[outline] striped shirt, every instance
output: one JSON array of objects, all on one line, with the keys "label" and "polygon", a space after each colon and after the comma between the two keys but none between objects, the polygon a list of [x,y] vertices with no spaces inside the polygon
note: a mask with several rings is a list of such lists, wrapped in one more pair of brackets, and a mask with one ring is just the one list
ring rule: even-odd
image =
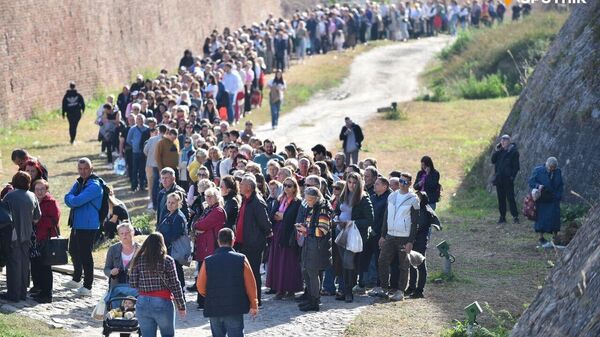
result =
[{"label": "striped shirt", "polygon": [[129,282],[131,286],[141,292],[147,293],[167,290],[171,292],[178,310],[185,310],[186,307],[182,289],[176,273],[174,258],[166,255],[162,269],[159,265],[159,269],[154,271],[149,268],[149,264],[145,261],[144,257],[137,257],[141,260],[135,262],[135,266],[129,270]]}]

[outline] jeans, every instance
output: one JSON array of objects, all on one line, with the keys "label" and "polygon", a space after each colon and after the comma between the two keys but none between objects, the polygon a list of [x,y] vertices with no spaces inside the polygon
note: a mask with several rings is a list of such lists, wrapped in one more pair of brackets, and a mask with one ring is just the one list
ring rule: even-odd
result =
[{"label": "jeans", "polygon": [[140,152],[141,153],[133,153],[132,169],[132,173],[131,188],[135,190],[138,186],[141,188],[147,188],[147,182],[145,170],[145,165],[146,159],[144,153]]},{"label": "jeans", "polygon": [[73,229],[71,232],[69,242],[69,252],[72,258],[74,271],[73,276],[73,281],[77,282],[81,281],[82,273],[84,276],[84,281],[83,286],[86,288],[91,290],[93,281],[93,258],[92,253],[93,245],[97,230],[87,230]]},{"label": "jeans", "polygon": [[212,335],[214,337],[242,337],[244,334],[244,324],[243,315],[230,315],[232,316],[210,317],[210,324]]},{"label": "jeans", "polygon": [[[359,278],[359,284],[362,288],[368,283],[374,282],[379,286],[379,281],[377,278],[377,261],[379,257],[380,251],[378,242],[379,240],[379,236],[380,235],[368,238],[363,244],[363,251],[361,257],[361,267],[360,269],[362,274]],[[372,264],[375,271],[373,275],[371,268]]]},{"label": "jeans", "polygon": [[335,275],[335,271],[333,266],[328,266],[325,270],[323,280],[323,290],[328,292],[331,294],[335,294],[336,290],[335,281],[336,276]]},{"label": "jeans", "polygon": [[272,127],[274,127],[278,126],[278,122],[281,106],[281,101],[277,101],[279,102],[272,103],[270,104],[271,110],[272,123]]},{"label": "jeans", "polygon": [[357,150],[350,152],[348,152],[344,151],[346,158],[346,165],[357,164],[358,166],[358,157],[359,151],[357,148]]},{"label": "jeans", "polygon": [[228,100],[229,98],[227,109],[227,118],[229,123],[232,124],[234,120],[234,105],[236,100],[237,94],[238,93],[228,93]]},{"label": "jeans", "polygon": [[81,112],[68,112],[67,114],[67,118],[69,123],[69,127],[70,141],[72,144],[74,141],[76,136],[78,124],[82,116]]},{"label": "jeans", "polygon": [[175,335],[175,310],[172,301],[157,297],[147,296],[140,295],[137,300],[136,309],[136,314],[141,332],[144,337],[156,337],[157,326],[160,330],[162,337],[170,337]]},{"label": "jeans", "polygon": [[158,196],[160,189],[160,181],[158,167],[153,167],[152,170],[152,177],[153,175],[152,184],[152,202],[154,206],[155,209],[157,209],[158,203]]}]

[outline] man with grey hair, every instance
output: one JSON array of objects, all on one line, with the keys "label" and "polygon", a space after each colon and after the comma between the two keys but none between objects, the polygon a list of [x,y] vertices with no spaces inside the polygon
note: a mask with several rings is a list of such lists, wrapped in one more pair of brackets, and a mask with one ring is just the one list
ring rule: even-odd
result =
[{"label": "man with grey hair", "polygon": [[[72,228],[69,240],[69,252],[72,259],[74,271],[73,276],[71,280],[62,285],[68,288],[76,289],[76,294],[80,296],[91,296],[91,291],[93,280],[93,261],[92,250],[96,234],[102,221],[100,211],[102,207],[104,181],[93,173],[93,166],[91,161],[88,157],[84,157],[78,160],[78,171],[80,176],[70,190],[64,197],[64,202],[71,209],[68,226]],[[84,277],[83,284],[81,283],[82,273]]]},{"label": "man with grey hair", "polygon": [[144,143],[147,139],[148,132],[148,128],[145,124],[145,116],[142,114],[137,114],[135,120],[135,126],[129,129],[126,140],[127,144],[131,146],[132,152],[132,165],[131,169],[133,170],[131,177],[131,190],[135,192],[138,188],[143,191],[147,188],[147,181],[145,169],[146,161],[146,157],[144,153]]},{"label": "man with grey hair", "polygon": [[520,168],[519,159],[519,153],[516,144],[511,142],[511,137],[506,134],[501,137],[500,141],[496,146],[492,155],[491,161],[495,168],[495,173],[493,183],[496,187],[500,217],[498,223],[502,224],[506,222],[507,200],[514,223],[519,223],[518,213],[515,200],[514,185],[514,180]]},{"label": "man with grey hair", "polygon": [[546,161],[545,165],[540,165],[535,167],[528,182],[530,189],[536,189],[540,191],[540,196],[536,201],[536,207],[537,215],[534,227],[535,231],[539,234],[539,246],[546,248],[552,248],[552,243],[547,241],[544,237],[544,233],[551,233],[554,237],[560,229],[561,222],[560,217],[560,202],[562,198],[564,187],[561,170],[558,167],[558,160],[554,157],[549,157]]},{"label": "man with grey hair", "polygon": [[240,207],[235,227],[235,249],[245,255],[249,261],[257,284],[257,298],[260,307],[262,305],[261,294],[261,288],[262,282],[260,272],[260,265],[263,253],[266,247],[266,241],[268,237],[272,236],[272,227],[267,210],[267,205],[263,198],[257,191],[257,183],[254,176],[247,174],[243,176],[239,186],[242,199],[242,203]]},{"label": "man with grey hair", "polygon": [[182,201],[182,205],[181,210],[187,219],[189,218],[189,214],[188,205],[186,199],[186,194],[185,190],[176,183],[175,171],[171,167],[166,167],[161,170],[160,175],[161,182],[163,187],[160,191],[158,195],[158,203],[155,207],[157,214],[157,228],[164,218],[168,216],[169,212],[167,209],[167,196],[172,193],[179,193],[181,197]]}]

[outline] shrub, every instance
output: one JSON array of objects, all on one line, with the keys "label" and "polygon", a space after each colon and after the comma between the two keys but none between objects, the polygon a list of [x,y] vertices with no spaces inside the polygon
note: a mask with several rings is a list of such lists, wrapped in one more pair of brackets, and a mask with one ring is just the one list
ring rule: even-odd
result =
[{"label": "shrub", "polygon": [[449,60],[452,56],[457,55],[467,48],[472,39],[471,31],[467,30],[461,30],[458,34],[456,40],[449,46],[443,49],[440,54],[440,58],[444,60]]},{"label": "shrub", "polygon": [[481,80],[477,80],[474,75],[470,75],[469,78],[458,83],[458,89],[460,96],[469,99],[483,99],[503,97],[508,95],[506,87],[502,78],[499,74],[492,74],[494,75],[484,76]]}]

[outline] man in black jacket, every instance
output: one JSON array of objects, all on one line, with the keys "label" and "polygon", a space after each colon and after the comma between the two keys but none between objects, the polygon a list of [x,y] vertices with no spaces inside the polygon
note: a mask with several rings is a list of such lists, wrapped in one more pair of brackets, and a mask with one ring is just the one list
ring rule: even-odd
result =
[{"label": "man in black jacket", "polygon": [[345,124],[342,128],[340,133],[339,138],[343,143],[344,154],[346,155],[346,165],[354,164],[358,164],[358,153],[362,145],[364,138],[361,127],[353,122],[349,117],[345,117]]},{"label": "man in black jacket", "polygon": [[262,260],[262,255],[265,249],[267,237],[272,237],[272,226],[268,215],[266,203],[262,197],[256,193],[257,187],[255,178],[250,175],[245,175],[240,184],[240,193],[243,199],[239,210],[238,217],[235,228],[236,243],[235,248],[246,256],[253,271],[257,286],[257,297],[259,306],[261,306],[261,285],[260,264]]},{"label": "man in black jacket", "polygon": [[509,135],[502,135],[500,142],[496,146],[493,154],[491,160],[495,167],[495,174],[493,183],[496,187],[500,216],[498,223],[506,223],[506,204],[507,198],[514,224],[519,222],[514,190],[514,180],[520,168],[519,163],[519,154],[515,143],[511,143],[511,139]]},{"label": "man in black jacket", "polygon": [[63,98],[62,105],[62,116],[64,120],[66,114],[67,119],[68,117],[69,125],[70,143],[73,144],[76,136],[77,128],[78,124],[85,109],[85,103],[82,95],[78,93],[76,89],[75,90],[76,85],[74,81],[71,81],[69,85],[70,89],[68,90]]}]

